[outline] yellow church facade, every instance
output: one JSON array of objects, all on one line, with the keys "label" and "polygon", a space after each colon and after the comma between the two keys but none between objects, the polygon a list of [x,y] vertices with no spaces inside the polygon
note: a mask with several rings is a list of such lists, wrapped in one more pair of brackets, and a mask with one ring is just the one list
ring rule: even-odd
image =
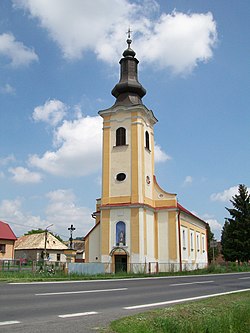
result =
[{"label": "yellow church facade", "polygon": [[128,46],[120,62],[121,69],[119,82],[111,92],[117,100],[114,105],[108,109],[98,112],[103,119],[102,186],[102,197],[97,200],[96,211],[93,215],[95,219],[95,225],[85,237],[85,262],[99,262],[107,264],[107,269],[111,272],[122,270],[129,271],[149,271],[153,272],[174,270],[193,269],[206,266],[208,261],[207,252],[207,224],[178,203],[176,194],[167,193],[157,183],[154,171],[154,125],[158,122],[153,113],[142,102],[142,98],[147,92],[138,81],[137,67],[139,62],[135,57],[135,53],[131,48],[131,38],[127,39]]}]

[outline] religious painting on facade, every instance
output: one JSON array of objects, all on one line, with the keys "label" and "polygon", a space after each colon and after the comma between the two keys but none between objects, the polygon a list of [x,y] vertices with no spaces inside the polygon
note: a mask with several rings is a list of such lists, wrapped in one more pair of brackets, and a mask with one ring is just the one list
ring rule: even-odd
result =
[{"label": "religious painting on facade", "polygon": [[116,244],[117,246],[121,246],[122,244],[122,246],[126,245],[126,227],[124,222],[120,221],[118,223],[117,221],[116,228]]}]

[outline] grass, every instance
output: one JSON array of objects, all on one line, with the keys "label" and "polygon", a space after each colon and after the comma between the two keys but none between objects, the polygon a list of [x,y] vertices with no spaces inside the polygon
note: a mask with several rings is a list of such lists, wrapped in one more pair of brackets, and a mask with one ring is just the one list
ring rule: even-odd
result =
[{"label": "grass", "polygon": [[111,323],[110,327],[104,330],[107,333],[194,333],[248,333],[250,325],[250,292],[243,292],[229,295],[215,297],[200,301],[188,303],[149,312],[143,313],[117,320]]},{"label": "grass", "polygon": [[0,282],[30,282],[34,281],[67,280],[92,280],[99,279],[138,278],[145,277],[145,278],[153,276],[155,277],[162,276],[170,276],[193,275],[211,274],[214,273],[219,274],[219,273],[242,272],[246,272],[250,271],[250,265],[246,264],[240,265],[234,263],[230,263],[224,266],[216,265],[211,265],[207,268],[190,271],[174,272],[160,273],[151,275],[142,273],[138,274],[132,273],[104,274],[91,275],[73,274],[67,274],[62,271],[56,271],[55,274],[51,275],[47,273],[41,273],[23,270],[19,271],[18,270],[0,271]]}]

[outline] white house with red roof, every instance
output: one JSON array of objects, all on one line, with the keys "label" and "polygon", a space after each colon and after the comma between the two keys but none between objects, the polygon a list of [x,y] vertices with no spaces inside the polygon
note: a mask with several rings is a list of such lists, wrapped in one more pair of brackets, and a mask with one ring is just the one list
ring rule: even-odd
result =
[{"label": "white house with red roof", "polygon": [[14,245],[17,238],[16,237],[14,233],[8,224],[4,222],[0,221],[0,260],[6,259],[4,260],[10,260],[14,259]]}]

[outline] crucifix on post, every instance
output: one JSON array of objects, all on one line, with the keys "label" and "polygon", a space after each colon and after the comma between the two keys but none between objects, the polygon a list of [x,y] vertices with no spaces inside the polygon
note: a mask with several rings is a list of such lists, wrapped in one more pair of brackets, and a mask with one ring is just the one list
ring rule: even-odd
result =
[{"label": "crucifix on post", "polygon": [[74,230],[75,230],[77,229],[73,227],[73,226],[72,224],[70,228],[67,229],[70,231],[70,239],[69,237],[70,245],[70,249],[72,249],[72,242],[73,240],[72,235]]}]

